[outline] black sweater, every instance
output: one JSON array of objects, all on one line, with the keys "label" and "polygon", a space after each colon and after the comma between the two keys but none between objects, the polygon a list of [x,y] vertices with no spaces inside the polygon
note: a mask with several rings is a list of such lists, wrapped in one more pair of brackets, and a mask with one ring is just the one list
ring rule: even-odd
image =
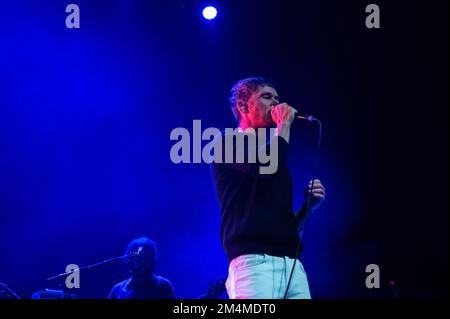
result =
[{"label": "black sweater", "polygon": [[[212,163],[211,169],[221,209],[221,240],[229,260],[244,254],[268,254],[274,256],[286,256],[294,258],[299,240],[295,217],[293,213],[292,183],[286,162],[288,150],[288,144],[282,137],[272,137],[278,139],[278,168],[275,174],[260,174],[260,163],[248,163],[247,157],[244,163]],[[236,155],[236,142],[233,146]],[[263,146],[269,149],[269,143]],[[225,146],[222,151],[225,153]]]}]

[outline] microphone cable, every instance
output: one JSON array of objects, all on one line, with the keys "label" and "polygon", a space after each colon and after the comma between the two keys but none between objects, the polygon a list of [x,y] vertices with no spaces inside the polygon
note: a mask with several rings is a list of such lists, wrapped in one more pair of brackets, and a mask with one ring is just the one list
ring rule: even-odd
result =
[{"label": "microphone cable", "polygon": [[[322,132],[322,124],[319,119],[312,116],[297,116],[298,119],[306,120],[312,122],[314,121],[318,123],[318,140],[316,152],[316,156],[313,168],[313,178],[311,180],[311,184],[309,188],[306,200],[305,207],[305,218],[304,216],[305,223],[309,216],[310,212],[310,204],[314,182],[316,179],[314,176],[317,176],[317,164],[319,156],[321,146]],[[297,247],[294,262],[290,274],[289,279],[283,299],[286,299],[290,286],[295,268],[296,263],[299,258],[301,246],[302,246],[302,239],[299,233],[299,241]],[[301,232],[303,230],[305,225],[303,225]]]}]

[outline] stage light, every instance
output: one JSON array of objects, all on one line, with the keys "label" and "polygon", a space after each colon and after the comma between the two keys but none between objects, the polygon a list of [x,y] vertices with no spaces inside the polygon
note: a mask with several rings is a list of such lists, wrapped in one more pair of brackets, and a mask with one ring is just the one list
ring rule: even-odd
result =
[{"label": "stage light", "polygon": [[214,19],[217,15],[217,9],[214,7],[212,6],[208,6],[203,9],[202,14],[205,19],[210,20]]}]

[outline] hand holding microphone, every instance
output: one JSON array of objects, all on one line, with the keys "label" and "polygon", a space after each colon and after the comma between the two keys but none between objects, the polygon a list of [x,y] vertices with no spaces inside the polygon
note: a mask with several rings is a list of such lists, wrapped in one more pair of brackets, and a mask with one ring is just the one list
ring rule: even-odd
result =
[{"label": "hand holding microphone", "polygon": [[271,111],[271,115],[274,122],[277,126],[278,127],[286,125],[286,126],[290,126],[294,119],[295,119],[295,115],[298,111],[286,103],[281,103],[272,107]]},{"label": "hand holding microphone", "polygon": [[295,118],[295,114],[297,110],[293,108],[286,103],[282,103],[276,105],[272,107],[271,111],[271,115],[273,120],[277,127],[275,132],[275,136],[279,136],[283,138],[289,144],[290,134],[290,130],[291,124]]},{"label": "hand holding microphone", "polygon": [[[283,124],[283,118],[284,120],[286,115],[288,117],[286,122],[285,123],[291,124],[294,119],[310,121],[317,121],[319,120],[315,117],[310,115],[299,115],[297,110],[296,109],[291,107],[286,103],[282,103],[274,106],[271,111],[271,115],[273,120],[278,127],[279,124]],[[294,116],[292,120],[291,121],[289,112],[294,112],[293,115]]]},{"label": "hand holding microphone", "polygon": [[312,116],[307,116],[297,115],[298,111],[286,103],[281,103],[273,106],[270,113],[274,122],[277,126],[276,133],[275,135],[283,137],[289,144],[290,132],[290,127],[294,119],[312,121],[316,121],[321,122],[316,118]]}]

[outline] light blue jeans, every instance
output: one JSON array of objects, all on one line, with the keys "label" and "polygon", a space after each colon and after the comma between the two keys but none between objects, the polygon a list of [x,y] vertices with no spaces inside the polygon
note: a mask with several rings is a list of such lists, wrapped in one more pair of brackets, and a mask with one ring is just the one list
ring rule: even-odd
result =
[{"label": "light blue jeans", "polygon": [[[233,259],[230,263],[229,268],[229,272],[226,284],[227,291],[230,299],[282,299],[285,293],[294,261],[294,259],[286,257],[278,257],[265,254],[246,254]],[[297,260],[286,299],[311,299],[307,277],[301,261]]]}]

